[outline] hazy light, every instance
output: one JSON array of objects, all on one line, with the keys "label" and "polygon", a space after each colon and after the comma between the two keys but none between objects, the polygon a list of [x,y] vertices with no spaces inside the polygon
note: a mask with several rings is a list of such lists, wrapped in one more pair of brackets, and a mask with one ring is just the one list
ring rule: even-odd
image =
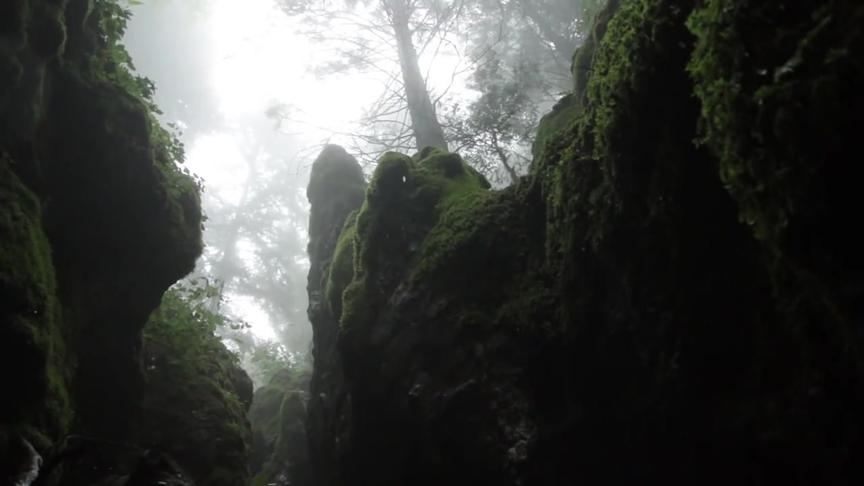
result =
[{"label": "hazy light", "polygon": [[246,162],[233,136],[229,133],[213,133],[197,137],[187,149],[187,166],[196,174],[203,178],[205,182],[205,196],[214,195],[227,202],[235,204],[239,202],[248,169]]},{"label": "hazy light", "polygon": [[218,0],[211,8],[210,27],[213,33],[212,38],[213,71],[210,80],[216,91],[221,109],[226,116],[231,117],[263,113],[269,103],[292,87],[301,76],[306,65],[304,39],[294,36],[289,21],[270,0]]},{"label": "hazy light", "polygon": [[251,326],[250,330],[257,338],[265,340],[276,340],[276,335],[269,316],[252,297],[237,295],[232,295],[227,298],[226,304],[230,312],[239,316]]}]

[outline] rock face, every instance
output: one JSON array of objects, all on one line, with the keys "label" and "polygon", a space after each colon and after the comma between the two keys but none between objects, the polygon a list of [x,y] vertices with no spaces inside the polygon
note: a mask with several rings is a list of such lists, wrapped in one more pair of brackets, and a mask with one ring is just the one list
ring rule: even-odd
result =
[{"label": "rock face", "polygon": [[[340,355],[337,346],[337,337],[341,312],[341,289],[329,284],[331,274],[344,286],[351,277],[351,264],[337,266],[331,265],[347,215],[360,207],[365,193],[366,183],[358,162],[340,147],[331,145],[325,148],[313,164],[307,195],[312,206],[310,210],[309,239],[310,270],[308,280],[309,304],[309,316],[313,331],[313,354],[315,370],[311,381],[307,424],[310,460],[314,471],[322,477],[344,473],[333,466],[343,454],[342,441],[346,433],[348,405]],[[340,255],[344,261],[351,253],[351,240],[347,237],[342,240]],[[351,233],[350,224],[345,233]]]},{"label": "rock face", "polygon": [[611,2],[577,60],[575,89],[541,125],[532,174],[515,187],[495,192],[456,155],[427,149],[413,158],[391,153],[382,158],[360,204],[356,174],[313,177],[309,190],[314,224],[310,225],[310,317],[315,327],[315,366],[307,427],[315,481],[321,485],[474,484],[857,484],[864,480],[864,364],[860,349],[864,343],[862,237],[854,230],[856,183],[862,179],[861,151],[853,141],[864,112],[858,86],[864,66],[864,7],[852,2],[763,2],[652,0]]},{"label": "rock face", "polygon": [[197,183],[175,164],[179,147],[156,121],[149,95],[153,87],[129,72],[127,55],[118,42],[124,25],[123,11],[111,0],[10,0],[0,4],[0,397],[0,483],[20,472],[11,451],[31,447],[45,459],[40,484],[150,484],[169,477],[177,485],[175,462],[140,446],[141,405],[147,392],[141,358],[142,329],[168,287],[190,271],[201,250],[201,216]]}]

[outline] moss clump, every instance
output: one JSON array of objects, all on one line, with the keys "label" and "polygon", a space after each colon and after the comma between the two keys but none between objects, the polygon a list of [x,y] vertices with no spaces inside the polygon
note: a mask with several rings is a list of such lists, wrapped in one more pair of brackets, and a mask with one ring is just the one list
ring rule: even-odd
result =
[{"label": "moss clump", "polygon": [[10,168],[10,162],[5,155],[0,155],[0,240],[4,244],[0,256],[0,364],[0,384],[5,398],[0,406],[0,423],[24,428],[46,434],[49,439],[58,439],[66,432],[72,415],[67,390],[71,359],[66,354],[66,338],[63,333],[50,247],[42,227],[41,208],[37,198],[21,182]]},{"label": "moss clump", "polygon": [[450,258],[461,240],[465,240],[472,231],[477,230],[477,210],[491,198],[488,182],[461,160],[457,154],[438,152],[420,162],[418,176],[424,185],[434,188],[441,196],[436,206],[437,214],[437,222],[424,240],[420,251],[422,255],[412,274],[411,279],[421,279],[428,273],[434,271]]}]

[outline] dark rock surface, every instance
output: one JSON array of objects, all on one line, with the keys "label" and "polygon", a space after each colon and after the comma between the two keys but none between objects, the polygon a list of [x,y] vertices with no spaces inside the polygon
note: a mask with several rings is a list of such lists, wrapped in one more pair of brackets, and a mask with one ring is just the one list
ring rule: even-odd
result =
[{"label": "dark rock surface", "polygon": [[[208,389],[200,372],[169,391],[155,387],[157,376],[146,382],[142,359],[142,330],[167,288],[190,271],[202,249],[199,192],[196,182],[178,165],[179,145],[155,118],[150,86],[128,70],[128,56],[119,43],[126,20],[117,3],[104,0],[12,0],[0,2],[0,439],[0,478],[10,478],[22,471],[20,458],[25,444],[43,458],[38,484],[87,485],[192,484],[191,479],[165,451],[171,442],[163,436],[160,444],[141,445],[152,438],[154,423],[141,407],[171,398],[192,401],[196,393],[215,392],[213,409],[225,408],[231,399],[220,394],[229,389],[251,402],[251,383],[229,359],[215,359],[210,375],[234,377]],[[232,418],[238,423],[236,435],[248,434],[244,405],[238,404],[235,411],[202,419],[216,429]],[[245,450],[242,444],[221,448],[239,450],[239,482],[211,484],[241,484],[245,479]],[[216,431],[203,440],[220,439]],[[186,463],[196,464],[186,456],[176,455]],[[155,427],[168,426],[168,421],[158,420]]]}]

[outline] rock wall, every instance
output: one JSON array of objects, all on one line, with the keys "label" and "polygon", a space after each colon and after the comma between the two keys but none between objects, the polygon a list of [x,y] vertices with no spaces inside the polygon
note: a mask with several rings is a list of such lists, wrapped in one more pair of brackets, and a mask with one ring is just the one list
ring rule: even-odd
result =
[{"label": "rock wall", "polygon": [[127,14],[112,0],[11,0],[0,3],[0,397],[0,483],[5,484],[22,471],[16,457],[30,446],[44,458],[42,484],[97,484],[112,474],[140,484],[174,477],[174,462],[133,445],[140,439],[141,409],[146,389],[141,357],[142,329],[168,287],[191,270],[201,250],[201,214],[197,183],[175,163],[181,148],[157,122],[151,100],[152,84],[130,72],[131,61],[119,42]]},{"label": "rock wall", "polygon": [[[493,191],[454,154],[425,150],[412,158],[392,153],[381,158],[363,199],[310,228],[310,317],[315,327],[315,372],[309,411],[310,456],[318,485],[446,484],[858,484],[864,477],[864,387],[862,369],[864,275],[855,220],[855,186],[862,171],[854,135],[864,112],[857,86],[864,64],[864,8],[854,2],[826,1],[813,3],[655,0],[612,1],[599,17],[591,40],[575,58],[576,89],[541,124],[531,175],[509,190]],[[323,189],[344,184],[336,175],[311,179],[309,194],[356,194]],[[310,198],[314,219],[332,199]]]}]

